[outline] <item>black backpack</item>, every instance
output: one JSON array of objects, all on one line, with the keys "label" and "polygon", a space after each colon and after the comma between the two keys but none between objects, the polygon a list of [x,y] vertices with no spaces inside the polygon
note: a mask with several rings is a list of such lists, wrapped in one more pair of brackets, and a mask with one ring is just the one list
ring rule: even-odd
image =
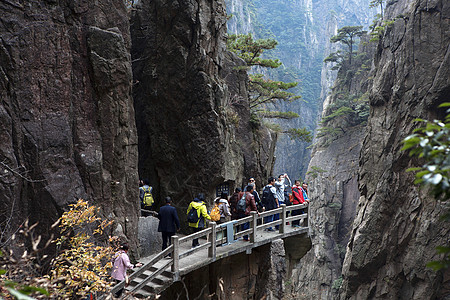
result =
[{"label": "black backpack", "polygon": [[244,193],[244,194],[238,201],[236,207],[238,212],[245,212],[246,208],[246,193]]},{"label": "black backpack", "polygon": [[193,207],[190,208],[192,209],[188,212],[187,217],[187,221],[190,223],[197,223],[199,219],[197,209],[196,209]]},{"label": "black backpack", "polygon": [[265,186],[263,190],[262,197],[262,202],[266,209],[267,210],[275,208],[275,201],[273,194],[268,186]]}]

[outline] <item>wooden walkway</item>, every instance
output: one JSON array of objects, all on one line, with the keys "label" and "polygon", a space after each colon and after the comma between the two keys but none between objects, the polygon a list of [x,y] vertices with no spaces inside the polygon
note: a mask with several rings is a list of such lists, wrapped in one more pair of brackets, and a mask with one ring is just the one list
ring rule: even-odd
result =
[{"label": "wooden walkway", "polygon": [[[182,276],[222,258],[245,252],[251,255],[252,249],[271,242],[274,240],[308,232],[308,226],[307,213],[294,216],[287,217],[287,213],[296,210],[303,209],[307,211],[307,204],[288,206],[283,205],[277,209],[258,214],[254,212],[248,217],[218,225],[214,222],[210,222],[209,227],[197,233],[182,237],[178,236],[172,236],[172,245],[156,255],[141,259],[144,265],[129,276],[130,283],[126,288],[123,299],[142,298],[153,299],[176,281],[180,280]],[[125,286],[124,281],[114,286],[110,293],[114,293]],[[277,215],[281,216],[279,220],[266,223],[267,217]],[[295,219],[307,225],[297,227],[290,226]],[[199,238],[200,246],[191,248],[193,238]],[[243,223],[249,223],[249,230],[237,230]],[[276,224],[280,229],[272,231],[266,230],[270,227],[274,229]],[[243,235],[248,235],[249,241],[244,241]]]}]

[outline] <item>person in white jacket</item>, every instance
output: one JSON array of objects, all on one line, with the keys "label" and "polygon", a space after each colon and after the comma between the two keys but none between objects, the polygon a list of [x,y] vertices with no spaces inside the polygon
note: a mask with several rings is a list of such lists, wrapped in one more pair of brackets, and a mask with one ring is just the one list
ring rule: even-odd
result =
[{"label": "person in white jacket", "polygon": [[231,215],[230,206],[228,200],[228,194],[224,192],[222,192],[220,197],[216,199],[216,202],[219,208],[220,216],[220,221],[216,223],[220,224],[223,223],[224,223],[230,220]]}]

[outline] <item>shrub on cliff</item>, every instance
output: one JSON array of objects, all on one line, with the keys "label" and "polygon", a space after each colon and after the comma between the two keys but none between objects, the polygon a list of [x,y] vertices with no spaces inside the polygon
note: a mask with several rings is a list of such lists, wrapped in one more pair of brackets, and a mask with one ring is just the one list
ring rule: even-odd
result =
[{"label": "shrub on cliff", "polygon": [[[428,185],[432,187],[435,198],[447,204],[446,209],[441,218],[448,223],[450,220],[450,212],[448,204],[450,197],[450,109],[448,109],[445,121],[435,120],[432,121],[420,119],[416,119],[415,121],[424,123],[424,126],[415,129],[413,134],[404,139],[402,151],[409,150],[410,156],[416,156],[424,159],[425,163],[420,167],[411,168],[407,170],[417,172],[415,176],[416,178],[415,183]],[[442,260],[429,262],[427,266],[436,270],[445,269],[450,267],[450,244],[437,247],[437,253],[443,256]],[[450,107],[450,103],[444,103],[438,107]]]}]

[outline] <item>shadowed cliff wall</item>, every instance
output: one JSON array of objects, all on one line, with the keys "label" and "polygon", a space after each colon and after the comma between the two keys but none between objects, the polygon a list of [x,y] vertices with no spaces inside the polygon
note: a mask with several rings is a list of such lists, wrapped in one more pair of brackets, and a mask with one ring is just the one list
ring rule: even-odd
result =
[{"label": "shadowed cliff wall", "polygon": [[131,72],[129,23],[123,1],[19,1],[1,1],[0,44],[0,145],[0,169],[1,227],[10,233],[27,217],[32,222],[41,222],[37,230],[48,234],[49,227],[70,204],[81,197],[100,207],[104,216],[116,219],[129,238],[132,246],[136,246],[138,206],[135,185],[137,181],[137,140],[131,96]]},{"label": "shadowed cliff wall", "polygon": [[157,207],[166,195],[172,196],[181,216],[185,217],[185,209],[197,192],[204,192],[211,204],[218,185],[228,183],[231,190],[243,184],[247,176],[265,177],[272,165],[274,148],[270,146],[274,139],[267,131],[251,130],[245,74],[233,69],[244,62],[226,51],[226,13],[223,1],[141,1],[132,17],[134,96],[139,143],[139,176],[149,178],[156,193]]}]

